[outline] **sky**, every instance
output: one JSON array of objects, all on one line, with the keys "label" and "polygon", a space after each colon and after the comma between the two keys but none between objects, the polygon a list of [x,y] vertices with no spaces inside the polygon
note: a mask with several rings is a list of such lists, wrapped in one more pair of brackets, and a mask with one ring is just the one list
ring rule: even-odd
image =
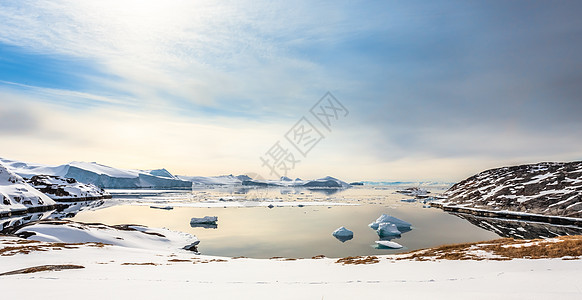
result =
[{"label": "sky", "polygon": [[348,181],[369,180],[459,181],[484,169],[527,163],[582,160],[582,2],[576,1],[279,1],[79,0],[27,1],[0,0],[0,158],[55,165],[75,161],[92,161],[121,168],[140,169],[165,168],[177,175],[257,174],[266,179],[280,176],[317,178],[329,175]]}]

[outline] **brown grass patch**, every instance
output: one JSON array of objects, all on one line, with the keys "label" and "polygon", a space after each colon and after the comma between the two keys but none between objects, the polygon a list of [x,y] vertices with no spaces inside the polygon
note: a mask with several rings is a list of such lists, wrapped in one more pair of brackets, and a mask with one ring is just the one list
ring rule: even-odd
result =
[{"label": "brown grass patch", "polygon": [[146,262],[144,263],[123,263],[120,265],[137,265],[142,266],[146,265],[155,266],[160,265],[155,263],[150,262]]},{"label": "brown grass patch", "polygon": [[310,259],[321,259],[325,258],[325,255],[317,255],[315,256],[314,256]]},{"label": "brown grass patch", "polygon": [[[412,259],[421,261],[428,260],[506,260],[522,258],[525,259],[568,258],[577,259],[582,256],[582,236],[564,236],[551,239],[518,240],[510,238],[506,238],[483,242],[446,245],[433,248],[415,251],[398,258],[398,260],[408,260]],[[488,257],[481,255],[486,253]]]},{"label": "brown grass patch", "polygon": [[102,243],[49,243],[34,241],[22,240],[22,242],[19,242],[17,246],[10,246],[4,247],[0,249],[0,256],[12,256],[18,254],[28,254],[32,252],[39,251],[64,250],[62,249],[77,249],[83,246],[94,247],[103,247],[106,245]]},{"label": "brown grass patch", "polygon": [[375,256],[351,256],[349,257],[341,258],[336,261],[336,263],[340,263],[344,265],[353,265],[370,264],[374,264],[379,262],[379,258]]},{"label": "brown grass patch", "polygon": [[38,266],[21,269],[2,273],[0,273],[0,276],[26,274],[41,272],[46,271],[58,271],[70,269],[80,269],[85,268],[84,266],[76,265],[41,265],[43,266]]},{"label": "brown grass patch", "polygon": [[191,260],[183,259],[172,259],[168,260],[168,262],[191,262]]}]

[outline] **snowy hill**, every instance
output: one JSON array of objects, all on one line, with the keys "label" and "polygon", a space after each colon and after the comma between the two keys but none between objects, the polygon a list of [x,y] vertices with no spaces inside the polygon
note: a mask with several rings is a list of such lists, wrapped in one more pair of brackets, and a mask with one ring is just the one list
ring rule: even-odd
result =
[{"label": "snowy hill", "polygon": [[30,185],[20,176],[12,172],[1,163],[0,164],[0,215],[3,215],[15,212],[22,212],[41,207],[49,207],[55,205],[55,201],[50,198]]},{"label": "snowy hill", "polygon": [[36,175],[43,175],[58,176],[64,178],[72,178],[82,183],[95,185],[101,188],[187,188],[191,187],[192,183],[188,181],[182,180],[173,175],[165,169],[151,170],[128,170],[115,168],[99,164],[95,162],[70,162],[72,163],[56,166],[50,166],[37,164],[33,164],[4,159],[0,159],[1,162],[15,173],[26,178],[31,178]]},{"label": "snowy hill", "polygon": [[31,185],[38,190],[42,192],[54,200],[61,201],[77,201],[94,200],[106,198],[111,198],[110,194],[104,190],[92,184],[81,183],[72,178],[63,178],[58,176],[46,175],[36,175],[26,181]]},{"label": "snowy hill", "polygon": [[188,176],[176,175],[179,179],[192,182],[195,185],[233,185],[240,184],[246,180],[250,180],[251,178],[245,175],[241,175],[235,176],[231,174],[231,175],[214,176],[210,177],[196,176]]},{"label": "snowy hill", "polygon": [[469,208],[496,211],[506,211],[553,216],[582,218],[582,162],[558,163],[547,163],[542,163],[492,169],[479,173],[452,186],[445,194],[449,198],[440,202],[443,206]]},{"label": "snowy hill", "polygon": [[279,180],[247,180],[242,182],[243,185],[250,186],[272,186],[295,187],[322,188],[347,188],[351,186],[345,182],[330,176],[322,178],[313,180],[303,180],[297,179],[292,181],[286,177],[283,177]]}]

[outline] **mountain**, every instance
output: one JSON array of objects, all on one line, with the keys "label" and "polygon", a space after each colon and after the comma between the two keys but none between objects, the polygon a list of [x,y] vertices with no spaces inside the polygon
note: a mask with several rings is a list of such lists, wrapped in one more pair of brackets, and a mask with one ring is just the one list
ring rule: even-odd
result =
[{"label": "mountain", "polygon": [[190,181],[182,180],[173,175],[165,169],[149,170],[128,170],[115,168],[99,164],[95,162],[72,162],[67,164],[56,166],[49,166],[37,164],[33,164],[17,161],[5,159],[0,159],[5,166],[15,173],[25,178],[31,178],[36,175],[43,175],[58,176],[64,178],[72,178],[82,183],[93,184],[101,188],[189,188],[193,185]]},{"label": "mountain", "polygon": [[[234,185],[263,186],[288,186],[316,188],[346,188],[350,185],[333,177],[326,177],[314,180],[302,180],[298,178],[294,180],[287,177],[282,177],[278,180],[263,180],[253,179],[246,175],[227,175],[207,177],[201,176],[190,176],[174,175],[165,169],[145,170],[136,170],[120,169],[107,166],[94,162],[76,162],[55,166],[42,165],[0,158],[0,162],[13,172],[27,179],[31,179],[35,176],[44,175],[43,180],[48,181],[40,185],[45,186],[50,181],[56,181],[52,184],[71,178],[82,184],[92,184],[100,188],[190,188],[194,185]],[[55,176],[61,179],[53,178],[49,176]]]},{"label": "mountain", "polygon": [[225,175],[208,177],[200,176],[190,176],[176,175],[179,179],[192,182],[192,184],[197,185],[233,185],[240,184],[246,180],[251,180],[251,178],[246,175],[241,175],[235,176],[231,174],[229,175]]},{"label": "mountain", "polygon": [[464,180],[454,185],[445,192],[446,200],[438,201],[440,205],[451,208],[467,208],[494,211],[505,211],[552,216],[582,218],[582,162],[574,162],[562,163],[548,162],[500,168],[485,171]]},{"label": "mountain", "polygon": [[22,212],[40,207],[50,207],[56,205],[55,201],[36,189],[26,182],[23,178],[6,167],[0,162],[0,216],[7,215],[11,213]]},{"label": "mountain", "polygon": [[247,180],[242,182],[243,185],[248,186],[272,186],[295,187],[322,188],[347,188],[351,186],[349,184],[333,177],[329,176],[323,178],[312,180],[303,180],[297,179],[293,181],[287,178],[288,177],[283,177],[279,180]]}]

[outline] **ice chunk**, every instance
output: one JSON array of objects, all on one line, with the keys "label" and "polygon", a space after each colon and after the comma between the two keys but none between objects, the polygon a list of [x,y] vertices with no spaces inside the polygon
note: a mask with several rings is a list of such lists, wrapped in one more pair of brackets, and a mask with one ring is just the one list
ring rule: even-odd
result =
[{"label": "ice chunk", "polygon": [[395,249],[399,249],[403,247],[403,246],[395,242],[389,241],[376,241],[374,242],[381,246],[390,248]]},{"label": "ice chunk", "polygon": [[342,226],[342,227],[339,228],[335,230],[332,234],[335,236],[353,236],[353,232],[350,230],[349,230]]},{"label": "ice chunk", "polygon": [[372,229],[377,230],[380,223],[390,223],[394,224],[400,229],[410,229],[412,225],[409,223],[400,219],[384,214],[382,214],[376,221],[368,225],[372,228]]},{"label": "ice chunk", "polygon": [[335,237],[342,242],[344,242],[353,238],[353,232],[350,230],[349,230],[342,226],[334,231],[332,234]]},{"label": "ice chunk", "polygon": [[171,210],[174,208],[171,206],[159,206],[151,205],[150,208],[157,209],[167,210]]},{"label": "ice chunk", "polygon": [[380,223],[377,230],[378,235],[382,237],[385,236],[390,236],[401,235],[401,233],[398,229],[396,225],[392,223]]},{"label": "ice chunk", "polygon": [[192,218],[190,222],[190,224],[216,224],[218,219],[218,217],[214,216],[206,216],[202,218]]}]

